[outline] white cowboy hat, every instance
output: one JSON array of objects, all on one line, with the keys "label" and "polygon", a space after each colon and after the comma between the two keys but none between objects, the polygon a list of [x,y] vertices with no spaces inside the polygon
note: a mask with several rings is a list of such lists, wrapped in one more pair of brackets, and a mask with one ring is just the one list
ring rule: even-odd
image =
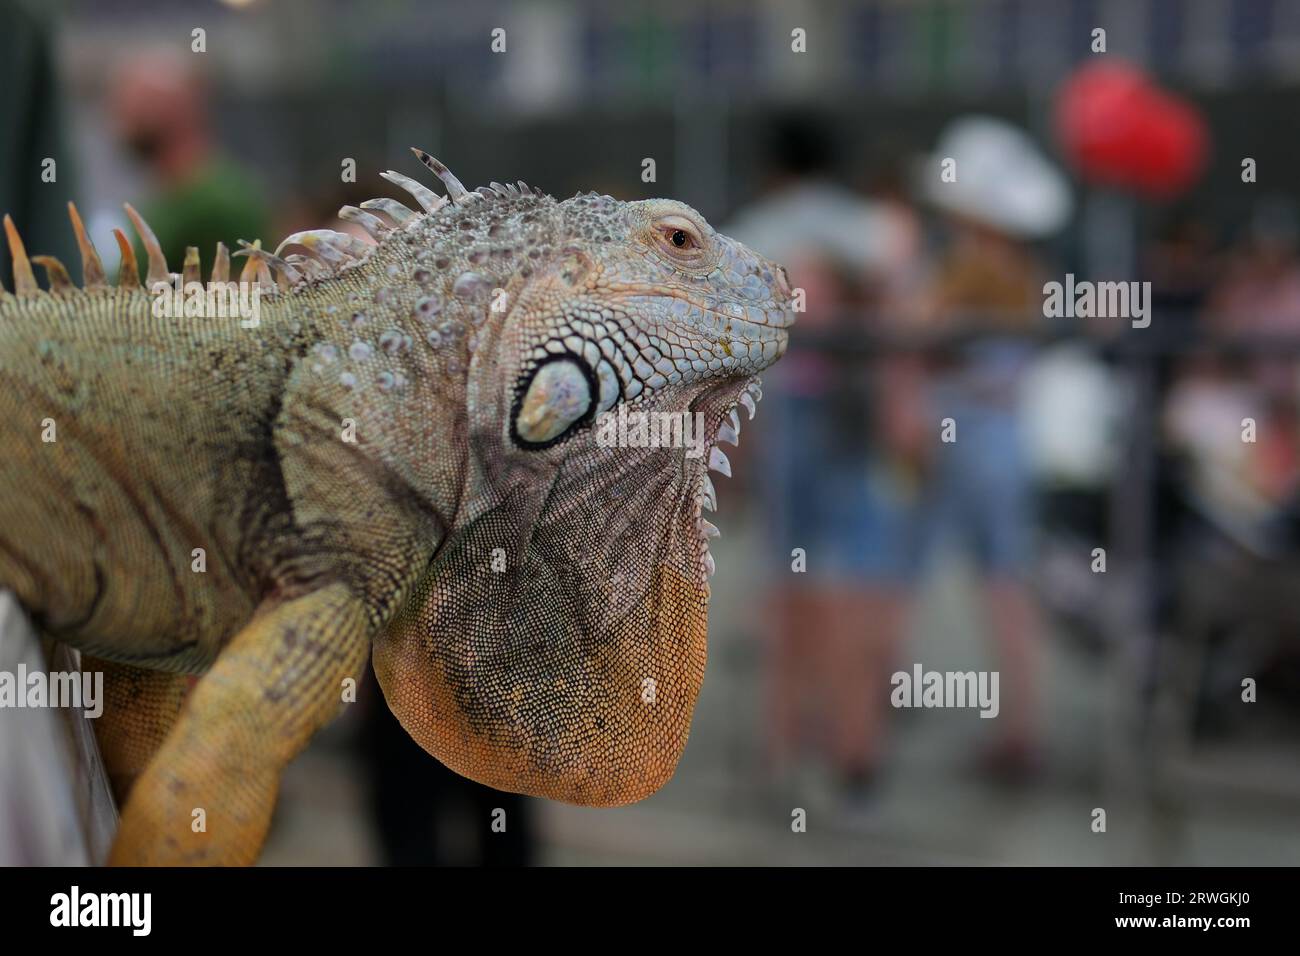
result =
[{"label": "white cowboy hat", "polygon": [[[918,170],[918,192],[936,207],[980,221],[1020,238],[1033,239],[1051,235],[1063,227],[1072,213],[1073,201],[1067,180],[1024,131],[1002,120],[984,116],[969,116],[956,120],[944,129],[934,153],[925,159]],[[946,159],[956,161],[946,166],[953,172],[944,176]]]}]

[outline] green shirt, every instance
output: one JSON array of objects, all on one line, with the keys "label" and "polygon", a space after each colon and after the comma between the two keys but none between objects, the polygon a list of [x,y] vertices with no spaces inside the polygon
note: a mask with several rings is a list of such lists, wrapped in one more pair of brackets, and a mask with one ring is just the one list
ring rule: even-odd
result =
[{"label": "green shirt", "polygon": [[[239,251],[238,239],[272,241],[267,234],[267,217],[261,192],[253,180],[236,164],[224,158],[214,158],[186,180],[167,189],[139,208],[142,214],[157,236],[171,271],[180,272],[187,246],[199,248],[205,279],[209,276],[218,241],[225,243],[232,253]],[[144,253],[137,239],[137,254],[143,270],[146,266]],[[237,275],[241,267],[235,262],[231,272]]]}]

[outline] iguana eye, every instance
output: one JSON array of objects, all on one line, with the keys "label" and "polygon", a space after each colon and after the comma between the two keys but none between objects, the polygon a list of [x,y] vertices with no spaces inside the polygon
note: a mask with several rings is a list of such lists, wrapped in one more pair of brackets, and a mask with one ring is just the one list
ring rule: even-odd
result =
[{"label": "iguana eye", "polygon": [[697,254],[704,247],[698,228],[683,216],[668,216],[658,222],[658,230],[667,252],[678,258],[689,258]]}]

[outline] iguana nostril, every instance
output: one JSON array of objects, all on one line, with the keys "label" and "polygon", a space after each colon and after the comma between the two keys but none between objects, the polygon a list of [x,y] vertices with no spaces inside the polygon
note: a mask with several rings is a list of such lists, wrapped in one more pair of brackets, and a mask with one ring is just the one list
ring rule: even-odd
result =
[{"label": "iguana nostril", "polygon": [[788,274],[784,266],[776,266],[776,285],[778,290],[783,296],[788,297],[792,294],[792,289],[789,280]]}]

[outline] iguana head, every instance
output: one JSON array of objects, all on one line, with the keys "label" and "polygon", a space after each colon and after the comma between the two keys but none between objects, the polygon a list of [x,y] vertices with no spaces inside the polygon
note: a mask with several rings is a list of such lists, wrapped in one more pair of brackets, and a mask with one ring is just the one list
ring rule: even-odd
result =
[{"label": "iguana head", "polygon": [[447,533],[416,592],[376,644],[375,665],[389,704],[413,738],[452,769],[494,787],[584,804],[611,805],[643,798],[668,780],[683,749],[704,666],[713,527],[705,517],[718,501],[708,470],[731,473],[720,443],[738,441],[741,417],[752,418],[760,394],[756,374],[784,354],[790,322],[790,289],[783,269],[718,233],[691,207],[665,199],[626,203],[589,193],[561,202],[509,186],[469,193],[437,162],[419,154],[448,186],[454,209],[439,209],[415,230],[445,281],[434,308],[440,323],[455,323],[465,340],[461,486]]}]

